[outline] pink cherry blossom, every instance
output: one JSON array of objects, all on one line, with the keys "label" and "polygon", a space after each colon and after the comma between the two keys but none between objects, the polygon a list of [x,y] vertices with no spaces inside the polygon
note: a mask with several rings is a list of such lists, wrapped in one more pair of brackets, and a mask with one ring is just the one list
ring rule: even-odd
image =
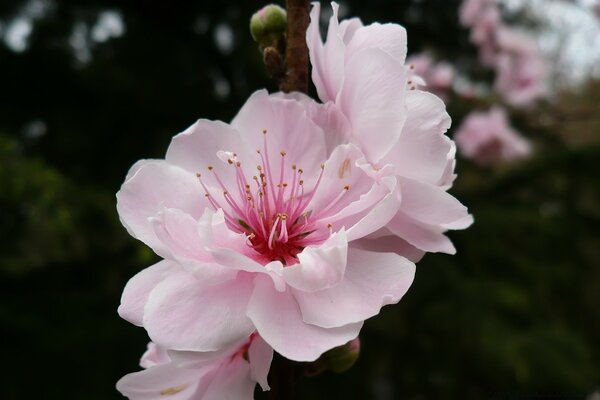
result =
[{"label": "pink cherry blossom", "polygon": [[313,3],[307,41],[313,69],[312,76],[320,98],[329,112],[326,122],[331,126],[342,127],[350,132],[344,139],[358,146],[376,172],[373,176],[377,179],[393,179],[396,183],[395,192],[400,204],[399,210],[385,226],[351,245],[375,251],[393,251],[416,260],[426,251],[454,253],[455,249],[444,233],[450,229],[464,229],[473,222],[465,207],[447,192],[454,180],[455,145],[445,134],[450,125],[450,119],[441,100],[433,94],[415,90],[407,84],[406,47],[406,32],[401,26],[394,24],[373,24],[365,26],[357,19],[338,22],[336,3],[332,3],[333,11],[324,42],[319,32],[320,4]]},{"label": "pink cherry blossom", "polygon": [[231,123],[201,120],[173,139],[164,160],[142,160],[133,166],[117,196],[120,219],[131,234],[153,248],[164,260],[142,271],[130,280],[124,291],[119,312],[122,317],[137,325],[145,327],[153,341],[166,348],[182,351],[215,351],[229,346],[257,330],[261,337],[280,354],[292,360],[312,361],[331,348],[344,344],[357,336],[364,320],[378,313],[383,305],[398,302],[408,289],[414,277],[414,264],[399,255],[352,248],[347,245],[382,228],[399,210],[394,177],[372,178],[377,172],[354,144],[334,144],[337,115],[329,116],[327,108],[295,95],[270,95],[260,90],[252,95]]},{"label": "pink cherry blossom", "polygon": [[508,28],[503,28],[498,30],[498,45],[500,52],[497,58],[496,68],[497,74],[495,85],[496,90],[503,96],[508,103],[515,105],[529,105],[536,99],[544,95],[548,91],[545,83],[546,71],[546,65],[535,42],[530,36]]},{"label": "pink cherry blossom", "polygon": [[409,66],[409,86],[413,81],[419,86],[419,82],[414,78],[422,78],[424,85],[424,90],[435,94],[442,99],[446,99],[449,89],[451,89],[455,74],[454,68],[451,64],[444,62],[435,63],[431,55],[425,53],[421,53],[408,58],[406,62]]},{"label": "pink cherry blossom", "polygon": [[459,128],[455,136],[459,151],[466,158],[471,159],[481,165],[490,165],[498,163],[511,161],[529,156],[531,152],[531,144],[510,127],[504,109],[496,107],[487,112],[474,112],[468,116]]},{"label": "pink cherry blossom", "polygon": [[166,398],[180,400],[218,400],[227,399],[236,400],[253,399],[255,385],[259,383],[263,390],[269,390],[267,377],[273,354],[272,350],[257,333],[232,347],[211,353],[177,352],[170,351],[150,341],[148,349],[142,357],[140,364],[144,370],[126,375],[117,384],[117,388],[123,395],[132,400],[145,400]]},{"label": "pink cherry blossom", "polygon": [[461,5],[459,9],[459,18],[462,25],[466,27],[470,27],[474,25],[478,22],[481,15],[488,9],[493,8],[497,8],[495,0],[464,0]]}]

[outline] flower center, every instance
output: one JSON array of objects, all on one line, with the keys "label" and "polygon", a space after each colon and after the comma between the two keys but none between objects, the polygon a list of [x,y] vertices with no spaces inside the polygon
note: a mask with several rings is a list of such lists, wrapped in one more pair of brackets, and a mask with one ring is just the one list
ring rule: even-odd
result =
[{"label": "flower center", "polygon": [[[235,169],[235,185],[228,188],[213,166],[208,166],[209,172],[213,174],[215,181],[222,190],[222,199],[217,199],[205,183],[200,172],[197,175],[205,191],[207,199],[215,210],[222,209],[228,226],[232,231],[245,234],[248,239],[248,244],[256,253],[257,260],[266,263],[277,260],[286,265],[292,265],[298,262],[297,256],[306,246],[320,244],[330,236],[332,226],[321,221],[332,207],[335,201],[324,209],[317,211],[307,209],[321,183],[325,166],[321,163],[319,174],[312,189],[307,189],[303,178],[304,170],[295,164],[289,165],[286,161],[287,151],[281,150],[276,164],[270,161],[267,143],[267,131],[263,130],[263,149],[255,151],[260,162],[256,167],[256,174],[249,179],[244,172],[236,153],[222,151],[217,155]],[[337,199],[348,191],[349,186],[345,186]],[[223,207],[222,201],[226,202],[228,207]]]}]

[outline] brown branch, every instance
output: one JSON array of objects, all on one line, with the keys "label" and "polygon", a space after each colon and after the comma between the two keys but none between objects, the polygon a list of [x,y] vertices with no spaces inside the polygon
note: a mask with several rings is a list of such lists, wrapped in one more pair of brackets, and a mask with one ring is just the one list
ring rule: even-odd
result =
[{"label": "brown branch", "polygon": [[308,50],[306,42],[306,33],[309,22],[309,0],[286,0],[287,12],[287,34],[286,57],[286,66],[287,70],[285,78],[280,85],[280,89],[285,92],[297,91],[305,93],[308,91]]}]

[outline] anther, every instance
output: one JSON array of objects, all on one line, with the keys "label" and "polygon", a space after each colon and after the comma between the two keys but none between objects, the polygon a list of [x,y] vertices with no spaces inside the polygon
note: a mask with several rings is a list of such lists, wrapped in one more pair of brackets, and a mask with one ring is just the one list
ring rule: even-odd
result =
[{"label": "anther", "polygon": [[265,129],[263,129],[262,133],[265,134],[267,134],[267,130]]},{"label": "anther", "polygon": [[345,185],[344,188],[344,190],[348,191],[350,189],[350,185]]},{"label": "anther", "polygon": [[212,171],[213,170],[213,166],[210,165],[207,167],[209,171]]},{"label": "anther", "polygon": [[286,156],[287,153],[283,150],[281,151],[280,152],[280,153],[282,157]]},{"label": "anther", "polygon": [[201,177],[201,173],[200,172],[196,172],[196,177],[199,178]]}]

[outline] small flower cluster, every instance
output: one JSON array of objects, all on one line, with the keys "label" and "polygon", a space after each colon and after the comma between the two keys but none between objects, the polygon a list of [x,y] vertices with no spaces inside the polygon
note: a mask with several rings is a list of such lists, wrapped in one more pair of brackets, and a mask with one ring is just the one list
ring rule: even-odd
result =
[{"label": "small flower cluster", "polygon": [[455,145],[445,134],[451,121],[440,98],[407,85],[406,32],[400,25],[375,23],[366,26],[357,18],[339,22],[335,2],[325,41],[319,33],[320,4],[314,3],[307,35],[313,78],[321,103],[299,93],[253,93],[231,123],[201,120],[173,138],[164,159],[139,161],[131,168],[117,196],[119,216],[130,234],[152,248],[163,260],[137,274],[126,285],[118,312],[123,318],[146,329],[152,341],[140,364],[145,370],[122,377],[116,387],[130,399],[251,399],[256,383],[268,390],[267,376],[274,351],[293,361],[315,361],[325,352],[356,339],[365,320],[378,314],[383,306],[398,302],[408,290],[415,276],[415,263],[426,252],[456,252],[445,231],[466,228],[473,222],[466,208],[447,192],[454,180]]},{"label": "small flower cluster", "polygon": [[531,36],[507,26],[502,21],[498,3],[494,0],[464,0],[459,11],[460,20],[462,25],[471,29],[470,41],[479,48],[481,63],[496,70],[495,90],[510,104],[519,106],[530,105],[534,101],[547,93],[545,78],[546,74],[545,61],[541,55],[537,45]]},{"label": "small flower cluster", "polygon": [[464,120],[455,136],[456,143],[464,157],[471,159],[478,164],[484,166],[526,158],[531,152],[531,144],[513,129],[509,125],[505,110],[499,107],[495,107],[487,112],[473,112]]}]

